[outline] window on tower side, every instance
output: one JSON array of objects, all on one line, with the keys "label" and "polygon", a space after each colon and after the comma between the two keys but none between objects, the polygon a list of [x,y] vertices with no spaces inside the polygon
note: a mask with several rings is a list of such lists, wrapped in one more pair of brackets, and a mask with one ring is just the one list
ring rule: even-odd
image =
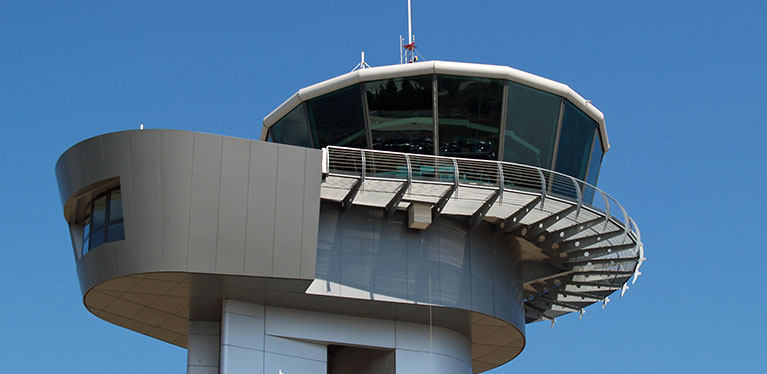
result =
[{"label": "window on tower side", "polygon": [[107,242],[119,241],[125,239],[124,229],[121,192],[118,188],[106,192],[98,196],[89,203],[86,210],[83,233],[82,255],[84,255],[93,249]]}]

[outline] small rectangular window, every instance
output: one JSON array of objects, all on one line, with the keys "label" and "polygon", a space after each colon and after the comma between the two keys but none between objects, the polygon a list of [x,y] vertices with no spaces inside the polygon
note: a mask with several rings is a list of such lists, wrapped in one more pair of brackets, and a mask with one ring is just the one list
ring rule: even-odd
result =
[{"label": "small rectangular window", "polygon": [[110,204],[109,202],[109,221],[114,222],[122,219],[123,213],[122,214],[121,190],[114,190],[109,195]]},{"label": "small rectangular window", "polygon": [[90,216],[86,216],[86,217],[83,229],[83,241],[81,249],[81,255],[83,255],[87,253],[89,249],[90,231]]},{"label": "small rectangular window", "polygon": [[107,242],[122,240],[124,239],[124,225],[121,221],[120,223],[112,224],[108,227],[107,232],[108,236],[107,237]]},{"label": "small rectangular window", "polygon": [[83,225],[83,240],[81,250],[81,255],[84,255],[92,249],[97,247],[106,242],[116,241],[125,239],[123,218],[123,213],[121,193],[119,188],[107,192],[99,196],[87,205]]},{"label": "small rectangular window", "polygon": [[105,237],[105,233],[103,228],[95,231],[94,231],[92,236],[91,237],[91,248],[95,248],[99,246],[104,243]]},{"label": "small rectangular window", "polygon": [[104,226],[106,215],[106,202],[107,196],[103,195],[95,200],[93,204],[93,211],[91,216],[92,218],[92,226],[95,228],[100,228]]}]

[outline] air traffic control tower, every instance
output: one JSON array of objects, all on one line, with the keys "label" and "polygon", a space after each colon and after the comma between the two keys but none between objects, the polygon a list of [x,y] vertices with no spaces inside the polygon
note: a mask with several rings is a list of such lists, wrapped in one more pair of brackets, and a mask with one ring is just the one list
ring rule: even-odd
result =
[{"label": "air traffic control tower", "polygon": [[602,113],[567,86],[508,67],[434,61],[357,70],[298,91],[264,119],[259,141],[177,130],[135,130],[99,135],[76,144],[62,155],[55,168],[65,217],[69,227],[84,304],[91,313],[113,324],[188,349],[187,373],[479,373],[507,363],[524,349],[526,324],[584,311],[592,303],[606,304],[613,292],[625,293],[627,282],[636,277],[644,257],[638,227],[619,203],[596,187],[600,165],[609,144]]}]

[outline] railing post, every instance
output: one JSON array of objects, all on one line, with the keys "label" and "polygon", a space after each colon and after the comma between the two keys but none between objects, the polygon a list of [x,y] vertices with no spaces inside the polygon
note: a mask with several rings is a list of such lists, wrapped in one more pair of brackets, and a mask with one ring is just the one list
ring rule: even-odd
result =
[{"label": "railing post", "polygon": [[452,158],[452,160],[454,168],[454,185],[457,190],[459,183],[459,173],[457,161],[455,158]]},{"label": "railing post", "polygon": [[364,148],[360,150],[361,154],[361,166],[362,164],[361,173],[361,180],[363,181],[365,180],[366,170],[366,160]]},{"label": "railing post", "polygon": [[577,199],[577,206],[575,218],[577,219],[579,215],[582,205],[582,197],[583,197],[581,189],[576,179],[572,177],[570,177],[570,178],[574,185],[576,189]]},{"label": "railing post", "polygon": [[410,158],[408,154],[405,154],[407,170],[407,178],[408,184],[409,186],[411,182],[412,184],[412,170]]},{"label": "railing post", "polygon": [[626,211],[621,204],[616,202],[621,209],[624,219],[624,228],[625,234],[628,234],[629,228],[629,218]]},{"label": "railing post", "polygon": [[503,204],[503,195],[505,183],[503,170],[501,162],[496,162],[496,163],[498,170],[498,182],[500,194],[499,196],[499,200],[501,205]]},{"label": "railing post", "polygon": [[535,169],[538,171],[541,183],[541,198],[542,196],[541,203],[541,208],[543,208],[545,203],[547,186],[546,185],[545,177],[541,169],[537,168]]},{"label": "railing post", "polygon": [[327,175],[329,172],[329,147],[324,147],[326,148],[322,148],[322,160],[321,171],[323,175]]},{"label": "railing post", "polygon": [[610,206],[609,201],[606,195],[603,191],[599,190],[601,195],[602,195],[605,205],[605,224],[604,229],[606,230],[611,216],[610,213]]}]

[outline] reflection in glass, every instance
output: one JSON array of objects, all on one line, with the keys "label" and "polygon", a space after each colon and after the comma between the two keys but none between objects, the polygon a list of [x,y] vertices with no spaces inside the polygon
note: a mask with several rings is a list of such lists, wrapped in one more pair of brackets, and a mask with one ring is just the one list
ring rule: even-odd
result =
[{"label": "reflection in glass", "polygon": [[308,101],[308,110],[315,140],[315,144],[320,148],[331,145],[345,146],[359,148],[367,148],[367,139],[362,106],[362,97],[359,85],[355,85]]},{"label": "reflection in glass", "polygon": [[81,255],[84,255],[92,249],[97,247],[106,242],[121,240],[125,238],[124,234],[122,202],[120,189],[116,189],[105,193],[94,200],[93,203],[88,205],[86,209],[86,215],[83,225],[83,241]]},{"label": "reflection in glass", "polygon": [[552,158],[556,136],[561,100],[558,96],[512,82],[509,82],[508,90],[507,111],[503,156],[503,160],[550,169],[552,164]]},{"label": "reflection in glass", "polygon": [[433,138],[432,79],[430,75],[425,77],[403,78],[371,82],[365,84],[372,137],[373,149],[423,154],[434,154]]},{"label": "reflection in glass", "polygon": [[81,253],[83,255],[88,252],[89,248],[90,230],[90,216],[86,216],[84,224],[83,233],[83,241]]},{"label": "reflection in glass", "polygon": [[432,76],[391,79],[366,83],[365,87],[372,138],[373,149],[420,154],[434,154],[433,135],[434,126],[433,117]]},{"label": "reflection in glass", "polygon": [[596,124],[597,123],[567,100],[564,109],[562,126],[557,153],[556,166],[555,170],[581,180],[584,180]]},{"label": "reflection in glass", "polygon": [[107,196],[103,195],[95,200],[93,204],[92,222],[93,228],[99,228],[103,226],[105,222],[106,206],[106,202]]},{"label": "reflection in glass", "polygon": [[122,219],[123,214],[122,213],[122,209],[121,194],[120,190],[113,190],[109,195],[109,221],[111,222]]},{"label": "reflection in glass", "polygon": [[591,153],[586,181],[596,187],[603,156],[603,152],[602,147],[601,138],[598,130],[595,130],[595,136],[593,148]]},{"label": "reflection in glass", "polygon": [[[592,149],[587,173],[586,182],[596,187],[603,156],[603,153],[601,139],[598,128],[597,130],[596,128],[594,138],[594,144]],[[585,188],[584,195],[584,201],[590,204],[593,202],[595,191],[593,188]]]},{"label": "reflection in glass", "polygon": [[439,147],[440,155],[446,156],[488,159],[497,159],[499,134],[502,105],[503,83],[499,80],[476,78],[444,76],[438,76],[439,137]]},{"label": "reflection in glass", "polygon": [[305,147],[312,147],[311,143],[310,136],[305,114],[304,103],[295,108],[272,126],[270,130],[270,133],[276,143],[288,144]]},{"label": "reflection in glass", "polygon": [[108,228],[107,235],[107,242],[122,240],[124,239],[124,226],[123,221],[115,224],[111,224]]},{"label": "reflection in glass", "polygon": [[102,244],[104,243],[104,235],[105,237],[104,228],[94,231],[91,237],[90,248],[96,248]]}]

